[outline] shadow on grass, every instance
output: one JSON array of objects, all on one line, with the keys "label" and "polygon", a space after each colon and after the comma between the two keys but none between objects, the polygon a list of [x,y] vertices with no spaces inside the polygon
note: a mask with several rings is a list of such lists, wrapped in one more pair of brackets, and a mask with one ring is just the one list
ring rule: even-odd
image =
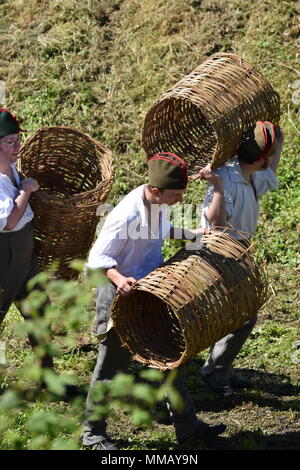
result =
[{"label": "shadow on grass", "polygon": [[160,437],[156,439],[146,440],[142,440],[138,438],[127,441],[123,439],[118,441],[122,449],[132,450],[134,449],[163,451],[166,450],[176,450],[181,451],[186,450],[190,451],[195,450],[205,451],[206,450],[231,450],[235,451],[240,450],[295,450],[299,449],[300,441],[300,432],[289,432],[278,434],[263,435],[261,431],[242,431],[228,437],[219,436],[213,439],[207,440],[190,441],[188,444],[177,445],[175,439]]},{"label": "shadow on grass", "polygon": [[291,431],[280,434],[279,433],[275,434],[265,435],[260,431],[241,431],[229,437],[219,437],[213,440],[198,443],[194,442],[184,448],[187,450],[253,450],[295,450],[299,449],[300,441],[300,432],[295,432]]},{"label": "shadow on grass", "polygon": [[270,407],[276,410],[285,410],[300,411],[300,386],[292,383],[289,377],[283,374],[278,374],[252,369],[235,369],[238,374],[250,380],[254,386],[250,389],[236,390],[232,397],[224,398],[215,394],[203,380],[201,376],[200,371],[202,364],[201,360],[195,359],[188,364],[187,369],[187,384],[195,403],[196,408],[203,411],[218,411],[231,409],[246,401],[251,402],[262,407]]},{"label": "shadow on grass", "polygon": [[[72,347],[64,347],[63,350],[65,354],[70,353],[84,353],[93,351],[96,355],[99,347],[99,343],[87,341],[85,340],[77,340],[76,345]],[[96,361],[96,356],[95,358],[95,363]]]}]

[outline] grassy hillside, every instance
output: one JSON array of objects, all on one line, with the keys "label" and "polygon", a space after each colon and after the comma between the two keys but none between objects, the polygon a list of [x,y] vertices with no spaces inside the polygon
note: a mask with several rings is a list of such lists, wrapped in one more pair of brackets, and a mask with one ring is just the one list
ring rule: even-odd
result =
[{"label": "grassy hillside", "polygon": [[[182,0],[64,0],[0,0],[0,80],[6,84],[6,105],[22,118],[25,128],[31,132],[43,125],[72,125],[90,134],[112,150],[117,171],[116,178],[109,200],[116,203],[118,197],[144,181],[146,172],[145,157],[140,142],[140,134],[144,117],[151,104],[168,88],[217,51],[234,52],[253,62],[272,83],[281,96],[282,110],[281,124],[285,135],[285,144],[279,169],[280,189],[263,197],[256,247],[258,257],[266,261],[270,277],[270,300],[263,312],[258,325],[237,363],[256,383],[254,392],[243,392],[230,403],[222,404],[209,393],[196,372],[206,354],[202,353],[189,366],[189,386],[197,405],[207,421],[226,421],[229,430],[219,444],[212,444],[212,448],[299,448],[299,403],[296,398],[299,387],[299,369],[292,345],[299,336],[299,235],[300,191],[299,187],[300,93],[299,43],[300,2],[289,0],[242,1]],[[123,448],[174,448],[174,435],[169,428],[156,425],[148,430],[135,433],[123,415],[118,430],[124,438],[131,433]],[[14,379],[16,366],[32,353],[27,346],[14,338],[10,324],[17,316],[13,308],[5,323],[10,365],[5,379],[7,383]],[[78,373],[84,382],[88,382],[96,353],[95,349],[87,353],[78,348],[67,354],[58,365],[62,370],[71,370],[80,364]],[[195,180],[190,186],[184,202],[200,203],[204,190],[204,184]],[[168,257],[175,251],[174,243],[164,247]],[[88,326],[80,334],[89,341]],[[22,420],[19,416],[15,424],[16,430]],[[10,445],[4,439],[2,446],[6,449]],[[69,409],[61,404],[64,414]]]}]

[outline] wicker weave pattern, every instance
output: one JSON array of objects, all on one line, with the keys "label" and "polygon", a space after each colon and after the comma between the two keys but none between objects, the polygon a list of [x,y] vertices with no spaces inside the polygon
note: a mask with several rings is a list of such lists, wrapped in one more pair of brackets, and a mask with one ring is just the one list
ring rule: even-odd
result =
[{"label": "wicker weave pattern", "polygon": [[41,268],[46,270],[54,260],[58,261],[57,277],[69,279],[77,276],[76,272],[69,267],[69,261],[85,258],[94,238],[97,222],[96,211],[99,204],[105,201],[113,181],[112,155],[108,149],[79,130],[67,127],[42,127],[33,134],[20,149],[21,170],[23,174],[34,178],[39,182],[41,189],[30,197],[30,203],[35,215],[33,222],[34,226],[36,250]]},{"label": "wicker weave pattern", "polygon": [[197,251],[180,251],[161,267],[136,283],[131,294],[125,297],[118,296],[112,307],[112,316],[115,328],[123,343],[131,352],[136,360],[162,370],[177,367],[216,341],[238,328],[259,311],[266,299],[267,288],[266,279],[255,264],[249,252],[244,246],[224,232],[214,231],[202,238],[203,246]]},{"label": "wicker weave pattern", "polygon": [[238,56],[233,54],[218,53],[212,56],[192,72],[164,93],[153,105],[145,117],[142,133],[142,144],[148,158],[158,152],[173,152],[184,158],[188,166],[190,180],[196,178],[200,169],[208,163],[212,161],[212,169],[217,168],[233,157],[245,131],[258,120],[269,120],[276,125],[279,121],[280,115],[280,103],[279,96],[273,89],[269,81],[258,72],[255,67]]}]

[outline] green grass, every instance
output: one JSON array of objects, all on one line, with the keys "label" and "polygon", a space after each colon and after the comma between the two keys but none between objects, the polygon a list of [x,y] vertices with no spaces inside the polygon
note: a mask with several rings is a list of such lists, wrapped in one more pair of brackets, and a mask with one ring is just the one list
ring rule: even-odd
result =
[{"label": "green grass", "polygon": [[[278,174],[280,182],[280,190],[265,195],[262,200],[256,248],[257,257],[266,263],[270,282],[270,298],[251,337],[244,347],[237,361],[237,367],[254,382],[255,389],[241,392],[227,403],[211,395],[198,372],[207,352],[202,353],[189,364],[188,383],[200,416],[208,422],[225,422],[228,427],[223,437],[208,444],[200,443],[195,445],[197,449],[299,449],[299,366],[293,345],[299,337],[299,196],[299,144],[300,124],[299,103],[292,102],[293,84],[299,77],[299,37],[291,30],[299,21],[299,2],[274,0],[243,2],[238,1],[152,0],[145,2],[134,0],[68,0],[64,2],[45,0],[5,0],[0,2],[1,51],[0,58],[0,79],[6,83],[6,104],[20,116],[29,134],[42,125],[72,125],[90,134],[112,150],[117,168],[116,178],[107,202],[115,203],[119,197],[144,181],[146,174],[145,156],[140,143],[140,134],[145,114],[151,105],[160,95],[214,52],[223,51],[236,53],[255,64],[280,94],[282,115],[281,122],[286,138]],[[122,438],[124,449],[177,449],[173,429],[156,423],[147,429],[134,427],[126,414],[115,411],[109,422],[110,430]],[[83,384],[88,384],[97,354],[97,346],[89,334],[93,312],[91,308],[89,322],[84,323],[75,338],[75,346],[66,349],[56,363],[58,370],[72,374],[75,370]],[[12,307],[0,332],[7,344],[9,365],[2,378],[1,388],[19,380],[17,371],[24,363],[33,360],[27,341],[17,338],[11,324],[20,317]],[[11,435],[3,438],[0,421],[0,448],[46,448],[48,443],[25,426],[31,411],[17,411],[11,425]],[[32,404],[32,411],[58,409],[67,419],[74,419],[71,435],[64,428],[53,445],[62,448],[76,447],[82,419],[81,411],[61,402],[45,403],[41,400]],[[201,203],[205,187],[201,182],[195,181],[189,187],[185,197],[185,203]],[[172,256],[180,244],[165,243],[164,256]]]}]

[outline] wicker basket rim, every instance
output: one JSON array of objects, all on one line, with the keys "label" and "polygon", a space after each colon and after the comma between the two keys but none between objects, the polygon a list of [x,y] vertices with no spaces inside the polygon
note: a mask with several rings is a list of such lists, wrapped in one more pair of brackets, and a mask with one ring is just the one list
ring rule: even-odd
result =
[{"label": "wicker basket rim", "polygon": [[163,297],[163,294],[159,292],[152,291],[148,288],[145,288],[142,283],[140,285],[138,280],[132,287],[132,292],[135,291],[142,291],[152,295],[157,298],[164,303],[169,305],[175,315],[176,315],[176,310],[175,312],[174,307],[169,300],[164,298],[166,297]]},{"label": "wicker basket rim", "polygon": [[109,153],[111,153],[111,151],[101,143],[97,140],[92,137],[88,134],[84,132],[79,129],[72,126],[42,126],[37,129],[33,131],[33,132],[29,137],[24,143],[23,145],[24,145],[36,134],[41,131],[46,131],[58,129],[62,130],[66,130],[72,131],[85,137],[94,143],[102,149],[103,149]]}]

